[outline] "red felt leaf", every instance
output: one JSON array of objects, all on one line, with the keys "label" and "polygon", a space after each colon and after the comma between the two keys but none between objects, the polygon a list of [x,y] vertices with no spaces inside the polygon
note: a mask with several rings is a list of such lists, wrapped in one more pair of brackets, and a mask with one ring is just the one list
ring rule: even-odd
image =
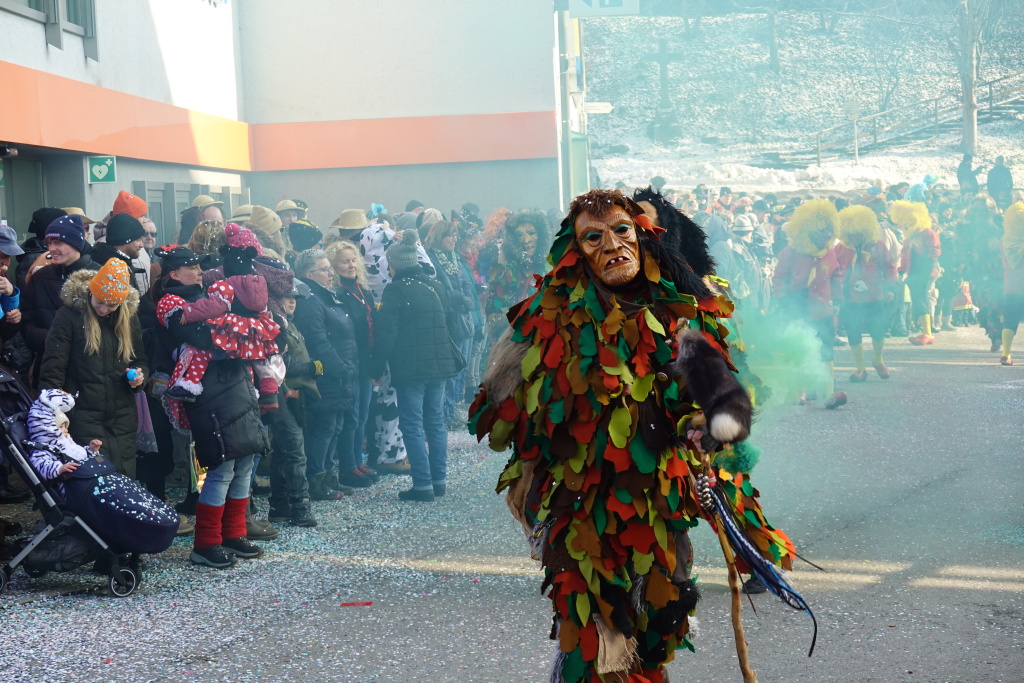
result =
[{"label": "red felt leaf", "polygon": [[557,368],[561,362],[565,346],[564,341],[560,335],[553,334],[547,345],[547,350],[543,358],[543,361],[546,367],[553,369]]},{"label": "red felt leaf", "polygon": [[617,472],[623,472],[629,469],[633,464],[630,452],[625,448],[616,448],[613,444],[609,443],[605,450],[604,455],[605,460],[613,463]]},{"label": "red felt leaf", "polygon": [[624,545],[631,547],[642,553],[649,553],[656,540],[652,527],[645,522],[636,520],[627,523],[626,530],[618,535]]},{"label": "red felt leaf", "polygon": [[598,643],[599,643],[596,626],[592,621],[586,624],[580,631],[579,636],[579,644],[584,661],[592,661],[596,659],[598,655]]}]

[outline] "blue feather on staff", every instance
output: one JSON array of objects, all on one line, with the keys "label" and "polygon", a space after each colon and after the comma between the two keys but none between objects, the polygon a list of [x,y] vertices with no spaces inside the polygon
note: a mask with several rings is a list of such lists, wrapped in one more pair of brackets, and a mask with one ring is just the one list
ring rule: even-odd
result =
[{"label": "blue feather on staff", "polygon": [[814,628],[812,642],[808,656],[812,655],[815,647],[817,635],[817,624],[814,614],[805,599],[789,584],[772,563],[766,560],[736,524],[724,495],[718,486],[709,487],[716,513],[723,526],[727,540],[736,556],[742,559],[755,577],[763,583],[770,592],[792,608],[806,612],[811,617]]}]

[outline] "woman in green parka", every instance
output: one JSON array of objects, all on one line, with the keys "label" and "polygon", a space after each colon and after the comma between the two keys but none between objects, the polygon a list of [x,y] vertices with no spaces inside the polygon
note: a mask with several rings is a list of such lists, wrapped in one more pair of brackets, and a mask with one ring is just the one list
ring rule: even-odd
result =
[{"label": "woman in green parka", "polygon": [[143,386],[148,369],[142,342],[141,328],[137,315],[140,294],[131,285],[131,274],[126,264],[118,259],[110,259],[98,272],[80,271],[71,275],[60,292],[64,306],[59,309],[46,337],[40,376],[40,389],[61,389],[77,396],[76,406],[69,416],[71,437],[80,444],[87,445],[93,438],[102,441],[101,452],[109,456],[119,471],[133,479],[136,474],[136,448],[137,414],[134,393]]}]

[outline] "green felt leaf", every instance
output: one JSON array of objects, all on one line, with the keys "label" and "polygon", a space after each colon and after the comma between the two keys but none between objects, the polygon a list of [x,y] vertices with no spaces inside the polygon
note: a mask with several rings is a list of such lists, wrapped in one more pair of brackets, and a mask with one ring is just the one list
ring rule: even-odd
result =
[{"label": "green felt leaf", "polygon": [[533,344],[527,351],[521,363],[521,372],[524,380],[529,380],[541,361],[541,347]]},{"label": "green felt leaf", "polygon": [[749,478],[744,478],[741,489],[746,496],[751,497],[754,495],[754,490]]},{"label": "green felt leaf", "polygon": [[492,428],[489,441],[490,447],[494,450],[501,451],[506,449],[514,426],[513,423],[498,419]]},{"label": "green felt leaf", "polygon": [[647,448],[642,439],[638,436],[629,442],[629,449],[633,459],[640,473],[645,474],[650,474],[655,470],[657,463],[657,456]]},{"label": "green felt leaf", "polygon": [[644,402],[653,387],[655,375],[652,373],[634,379],[631,389],[631,394],[634,400],[638,402]]},{"label": "green felt leaf", "polygon": [[569,295],[569,299],[570,303],[574,303],[578,301],[582,300],[585,293],[585,289],[581,281],[578,281],[576,285],[572,291]]},{"label": "green felt leaf", "polygon": [[661,323],[653,314],[650,308],[644,308],[644,318],[649,328],[656,334],[664,336],[666,334],[665,329]]},{"label": "green felt leaf", "polygon": [[637,574],[644,575],[649,573],[654,560],[654,553],[640,553],[634,549],[632,557],[634,570]]},{"label": "green felt leaf", "polygon": [[604,500],[598,497],[595,502],[592,512],[596,530],[599,535],[604,535],[607,522],[607,515],[605,507]]},{"label": "green felt leaf", "polygon": [[568,654],[563,661],[561,674],[562,680],[566,683],[582,683],[585,668],[581,649],[577,648]]},{"label": "green felt leaf", "polygon": [[691,641],[690,641],[688,637],[684,636],[681,641],[678,649],[682,649],[684,648],[690,651],[695,653],[695,648]]},{"label": "green felt leaf", "polygon": [[597,340],[595,328],[592,324],[588,323],[581,326],[579,334],[579,345],[580,353],[583,357],[590,358],[597,356],[598,351],[597,346]]},{"label": "green felt leaf", "polygon": [[673,381],[668,384],[663,391],[663,397],[666,402],[674,402],[679,400],[679,386],[677,382]]},{"label": "green felt leaf", "polygon": [[574,455],[569,460],[569,465],[572,470],[577,473],[580,473],[586,464],[587,452],[587,444],[578,442],[577,441]]},{"label": "green felt leaf", "polygon": [[534,414],[538,408],[540,391],[543,383],[540,381],[533,381],[527,388],[525,394],[525,407],[528,414]]},{"label": "green felt leaf", "polygon": [[744,516],[748,522],[757,528],[761,528],[761,522],[756,513],[752,510],[744,510]]},{"label": "green felt leaf", "polygon": [[565,403],[564,400],[553,403],[549,407],[548,417],[553,424],[559,424],[563,422],[565,418]]},{"label": "green felt leaf", "polygon": [[506,468],[499,478],[499,483],[510,481],[522,476],[523,465],[523,461],[517,458],[513,463]]},{"label": "green felt leaf", "polygon": [[654,516],[653,521],[653,529],[656,540],[658,544],[663,550],[668,551],[668,537],[666,528],[663,520],[658,516]]},{"label": "green felt leaf", "polygon": [[616,497],[621,503],[628,504],[632,502],[632,497],[629,492],[625,489],[617,488],[615,492]]},{"label": "green felt leaf", "polygon": [[601,322],[605,320],[606,314],[600,300],[596,287],[591,283],[587,288],[584,297],[587,311],[595,322]]},{"label": "green felt leaf", "polygon": [[619,406],[613,412],[610,420],[608,429],[611,440],[614,445],[619,448],[624,448],[627,444],[630,436],[631,420],[631,416],[629,410],[623,406]]},{"label": "green felt leaf", "polygon": [[575,608],[581,624],[586,624],[589,619],[591,611],[591,605],[589,595],[586,593],[581,593],[576,596]]}]

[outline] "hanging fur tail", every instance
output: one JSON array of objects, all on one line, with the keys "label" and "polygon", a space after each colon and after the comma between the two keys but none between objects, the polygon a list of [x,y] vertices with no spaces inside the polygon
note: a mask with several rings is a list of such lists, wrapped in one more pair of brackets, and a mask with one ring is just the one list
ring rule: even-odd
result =
[{"label": "hanging fur tail", "polygon": [[731,443],[745,440],[750,434],[753,410],[749,395],[726,362],[725,357],[707,341],[699,331],[687,328],[678,335],[678,354],[673,366],[676,374],[682,378],[690,395],[700,406],[707,417],[710,434],[713,438],[723,443]]}]

